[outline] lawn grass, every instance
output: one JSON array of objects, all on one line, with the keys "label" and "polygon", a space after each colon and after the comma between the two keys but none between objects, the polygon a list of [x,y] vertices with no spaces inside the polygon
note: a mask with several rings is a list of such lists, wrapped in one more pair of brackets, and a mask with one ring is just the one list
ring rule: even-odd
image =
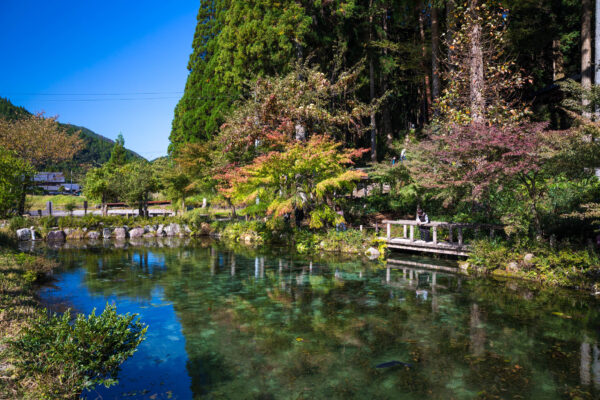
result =
[{"label": "lawn grass", "polygon": [[[30,210],[45,210],[48,201],[52,201],[53,205],[53,209],[63,209],[66,204],[73,202],[77,205],[77,208],[83,208],[84,202],[87,199],[83,196],[59,195],[28,195],[27,198],[26,203]],[[91,209],[94,206],[91,202],[87,207]]]}]

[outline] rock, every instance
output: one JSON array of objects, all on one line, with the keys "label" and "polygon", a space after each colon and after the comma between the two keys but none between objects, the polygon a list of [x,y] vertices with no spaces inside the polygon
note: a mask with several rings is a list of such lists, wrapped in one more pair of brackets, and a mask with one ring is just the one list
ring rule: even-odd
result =
[{"label": "rock", "polygon": [[56,230],[58,231],[52,231],[48,232],[47,237],[48,238],[46,238],[48,242],[59,242],[64,241],[66,240],[66,236],[65,232],[61,230]]},{"label": "rock", "polygon": [[67,236],[74,230],[70,228],[66,228],[64,229],[63,230],[63,231],[65,234]]},{"label": "rock", "polygon": [[135,228],[130,231],[129,232],[129,237],[132,238],[138,238],[142,237],[145,233],[145,232],[144,228]]},{"label": "rock", "polygon": [[184,233],[187,235],[191,235],[192,231],[190,227],[188,225],[184,225],[183,228]]},{"label": "rock", "polygon": [[523,260],[525,264],[529,265],[533,264],[534,254],[530,253],[528,253],[524,256]]},{"label": "rock", "polygon": [[166,236],[166,232],[164,230],[164,226],[163,224],[159,224],[157,229],[156,232],[156,236],[160,236],[161,237]]},{"label": "rock", "polygon": [[111,232],[110,228],[104,228],[102,231],[102,237],[106,239],[107,239],[111,237]]},{"label": "rock", "polygon": [[207,236],[211,234],[212,232],[212,228],[209,223],[203,222],[202,221],[201,226],[200,233]]},{"label": "rock", "polygon": [[86,238],[89,239],[96,240],[100,238],[101,236],[100,232],[96,231],[89,231],[88,233],[87,231]]},{"label": "rock", "polygon": [[369,247],[366,251],[365,253],[368,258],[370,259],[374,259],[378,258],[381,254],[378,250],[373,247]]},{"label": "rock", "polygon": [[119,228],[115,228],[113,232],[115,238],[118,239],[122,239],[120,240],[127,238],[128,234],[128,229],[125,227],[117,227]]},{"label": "rock", "polygon": [[77,229],[75,230],[71,230],[67,236],[67,239],[70,240],[79,240],[84,239],[86,234],[83,230]]},{"label": "rock", "polygon": [[519,271],[519,267],[517,263],[515,262],[509,262],[506,267],[506,271],[511,272],[517,272]]},{"label": "rock", "polygon": [[153,231],[149,232],[148,232],[143,235],[144,238],[152,238],[156,236],[155,232],[151,232]]},{"label": "rock", "polygon": [[177,236],[181,233],[181,229],[180,225],[175,223],[172,223],[163,228],[167,236]]},{"label": "rock", "polygon": [[32,230],[28,228],[21,228],[23,229],[18,229],[16,232],[17,237],[19,241],[26,241],[35,240],[35,233],[32,234]]},{"label": "rock", "polygon": [[146,233],[147,232],[155,232],[156,230],[155,226],[147,225],[144,228]]}]

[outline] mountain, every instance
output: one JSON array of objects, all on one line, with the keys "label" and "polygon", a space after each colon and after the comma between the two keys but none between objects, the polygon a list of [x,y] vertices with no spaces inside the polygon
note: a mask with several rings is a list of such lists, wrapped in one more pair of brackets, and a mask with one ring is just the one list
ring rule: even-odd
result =
[{"label": "mountain", "polygon": [[[95,167],[104,164],[109,160],[114,141],[94,132],[87,128],[70,124],[59,124],[66,129],[68,134],[74,134],[79,130],[79,136],[84,142],[84,148],[70,161],[45,166],[43,169],[63,172],[67,174],[79,175],[83,174],[91,167]],[[13,105],[8,99],[0,97],[0,118],[14,120],[33,115],[23,107]],[[140,155],[130,150],[126,149],[128,159],[142,158]]]}]

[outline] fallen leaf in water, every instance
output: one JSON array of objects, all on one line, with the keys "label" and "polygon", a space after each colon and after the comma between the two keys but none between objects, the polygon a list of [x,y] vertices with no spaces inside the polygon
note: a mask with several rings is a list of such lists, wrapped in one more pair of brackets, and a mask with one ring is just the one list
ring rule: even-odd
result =
[{"label": "fallen leaf in water", "polygon": [[551,313],[562,318],[571,319],[572,317],[561,312],[555,312]]}]

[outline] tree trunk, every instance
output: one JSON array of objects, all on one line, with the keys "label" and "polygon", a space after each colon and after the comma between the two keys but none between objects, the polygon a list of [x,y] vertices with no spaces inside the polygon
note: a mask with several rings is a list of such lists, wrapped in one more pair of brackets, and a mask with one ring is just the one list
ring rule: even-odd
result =
[{"label": "tree trunk", "polygon": [[482,43],[482,29],[481,24],[477,22],[478,14],[477,10],[479,6],[479,0],[470,0],[469,5],[472,14],[472,18],[474,22],[471,28],[470,37],[469,65],[470,85],[470,104],[472,120],[479,123],[484,121],[485,102],[484,93],[484,73]]},{"label": "tree trunk", "polygon": [[[386,99],[382,107],[382,112],[383,126],[386,136],[386,143],[388,150],[392,148],[393,144],[393,130],[391,116],[389,106]],[[387,6],[384,10],[382,29],[383,27],[384,40],[388,40],[388,9]],[[389,78],[387,72],[382,72],[382,90],[384,94],[388,91],[388,80]],[[383,52],[384,58],[386,58],[388,54],[388,50],[387,47],[384,47]]]},{"label": "tree trunk", "polygon": [[[370,119],[370,125],[371,135],[370,139],[371,145],[371,159],[373,162],[377,162],[377,148],[376,137],[377,135],[375,110],[371,110]],[[372,104],[375,97],[374,66],[372,56],[369,59],[369,65],[370,87],[370,97]]]},{"label": "tree trunk", "polygon": [[563,78],[564,76],[563,56],[560,47],[560,40],[557,39],[552,41],[552,59],[553,77],[553,81],[555,81]]},{"label": "tree trunk", "polygon": [[[376,138],[377,134],[375,110],[372,110],[370,117],[370,125],[371,135],[370,139],[371,145],[371,159],[373,162],[377,162],[377,155]],[[375,74],[374,69],[373,54],[369,54],[369,70],[370,92],[370,98],[372,104],[375,97]],[[369,16],[369,47],[372,43],[373,39],[373,17],[372,12]],[[370,0],[369,4],[369,8],[371,11],[373,4],[373,0]]]},{"label": "tree trunk", "polygon": [[456,65],[455,54],[453,42],[455,37],[455,30],[456,26],[455,17],[455,5],[454,0],[447,0],[446,5],[446,21],[447,27],[446,31],[447,51],[447,55],[449,67],[451,71],[455,71]]},{"label": "tree trunk", "polygon": [[[596,0],[596,36],[594,42],[594,55],[594,85],[600,85],[600,0]],[[596,106],[596,121],[600,120],[600,108]]]},{"label": "tree trunk", "polygon": [[102,214],[105,218],[108,214],[108,208],[106,198],[105,196],[102,196],[101,203]]},{"label": "tree trunk", "polygon": [[440,95],[440,91],[439,60],[440,37],[439,34],[439,22],[438,9],[432,5],[431,11],[432,51],[432,99],[434,103],[438,99]]},{"label": "tree trunk", "polygon": [[425,20],[424,5],[423,1],[419,1],[419,16],[418,20],[419,24],[419,30],[421,42],[422,58],[422,64],[424,75],[423,108],[424,108],[423,112],[424,122],[426,123],[429,118],[429,113],[431,106],[431,93],[429,72],[426,61],[427,59],[427,51],[425,31],[425,26],[424,28]]},{"label": "tree trunk", "polygon": [[[591,89],[593,76],[592,61],[592,0],[582,0],[581,44],[581,84],[585,91]],[[585,94],[582,100],[583,107],[586,108],[589,104],[589,100]],[[584,109],[584,115],[589,118],[590,114]]]}]

